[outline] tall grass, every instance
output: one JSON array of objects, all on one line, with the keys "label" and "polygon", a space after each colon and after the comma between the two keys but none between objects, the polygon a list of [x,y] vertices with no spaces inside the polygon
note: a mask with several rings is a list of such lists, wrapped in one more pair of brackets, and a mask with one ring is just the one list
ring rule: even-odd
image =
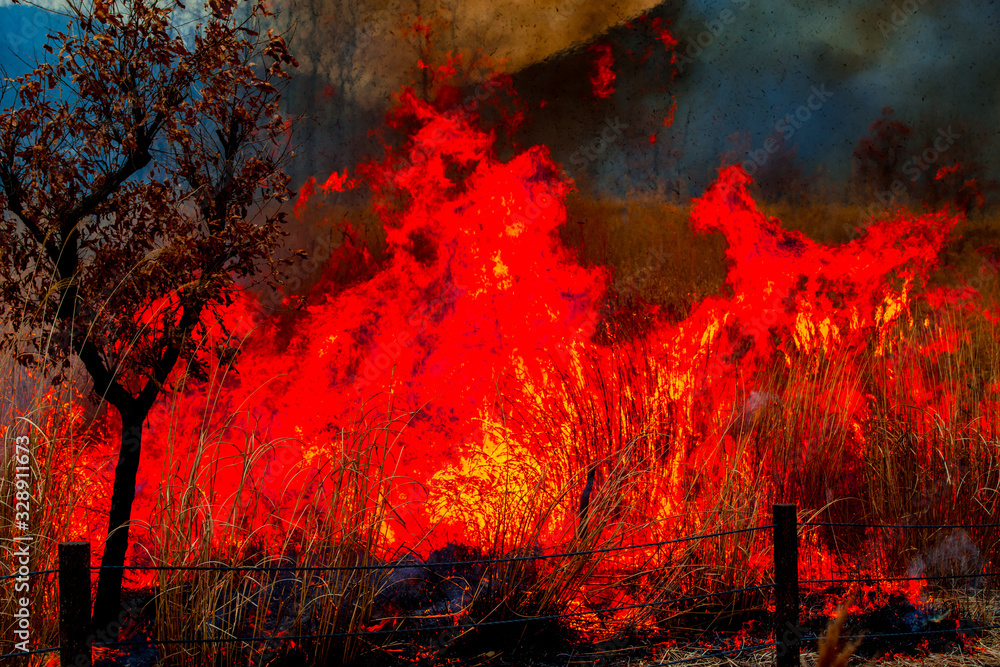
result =
[{"label": "tall grass", "polygon": [[[0,358],[0,432],[2,439],[0,462],[0,543],[3,547],[3,564],[0,576],[11,575],[20,565],[12,552],[26,545],[30,552],[30,571],[54,570],[58,568],[58,543],[80,538],[86,521],[100,520],[89,512],[102,498],[88,483],[99,474],[99,462],[87,455],[93,448],[96,434],[88,429],[88,420],[79,395],[69,382],[54,388],[46,381],[54,367],[49,360],[41,358],[30,371],[7,356]],[[30,589],[27,593],[16,579],[6,578],[0,581],[0,653],[14,653],[14,612],[20,598],[27,597],[30,603],[31,648],[58,646],[58,578],[54,572],[30,577]],[[27,437],[30,463],[28,528],[18,527],[17,514],[25,508],[18,505],[15,469],[17,465],[15,443],[17,437]],[[31,659],[16,658],[12,664],[41,663],[45,656]]]},{"label": "tall grass", "polygon": [[[122,641],[136,641],[145,633],[172,641],[160,647],[159,662],[165,665],[267,664],[274,660],[296,658],[318,663],[354,661],[378,643],[363,635],[370,625],[388,570],[367,570],[386,556],[385,539],[399,435],[410,415],[395,408],[391,396],[379,408],[363,412],[308,464],[287,441],[269,440],[243,412],[216,417],[208,412],[191,442],[180,423],[190,408],[182,387],[168,406],[165,466],[148,522],[133,521],[135,548],[126,582],[126,606],[141,623],[123,634]],[[112,460],[108,452],[113,439],[103,422],[87,423],[82,398],[68,383],[56,391],[47,386],[44,364],[29,374],[7,361],[0,417],[5,425],[0,496],[0,531],[10,572],[15,535],[30,535],[31,571],[58,569],[57,544],[104,533]],[[31,579],[32,648],[58,646],[58,576],[53,572]],[[28,434],[32,460],[32,512],[28,532],[15,528],[14,436]],[[0,580],[3,652],[13,652],[14,608],[24,593],[15,588],[15,579]],[[295,490],[280,497],[264,488],[260,475],[267,458],[287,462],[288,476],[270,488]],[[47,664],[54,655],[38,655],[16,659],[20,664]],[[341,637],[287,641],[282,636],[345,634]],[[250,636],[279,637],[275,641],[243,642],[219,641]],[[113,658],[124,650],[97,647],[94,656]],[[94,544],[93,563],[99,562],[100,544]],[[221,479],[237,480],[235,485],[218,483]],[[224,382],[224,367],[215,388]]]},{"label": "tall grass", "polygon": [[[216,429],[200,431],[194,451],[188,451],[186,442],[171,440],[165,459],[178,464],[164,474],[149,527],[149,559],[153,565],[214,566],[219,570],[160,570],[154,582],[155,637],[194,641],[189,645],[163,649],[162,664],[267,664],[276,659],[298,659],[313,664],[349,664],[380,643],[364,636],[365,630],[383,619],[375,618],[376,601],[385,586],[389,570],[365,569],[382,563],[386,554],[385,529],[391,510],[390,497],[397,480],[393,469],[398,439],[410,415],[396,410],[391,397],[379,408],[360,413],[354,423],[340,431],[338,440],[325,444],[322,455],[308,461],[294,454],[286,477],[266,491],[259,478],[264,460],[285,456],[289,441],[265,440],[252,422],[235,428],[237,415],[229,415]],[[344,635],[325,638],[226,643],[217,640],[245,637],[303,637],[311,635]],[[215,480],[234,477],[238,480],[231,488],[216,489]],[[175,403],[173,417],[184,413],[182,402]],[[281,498],[281,489],[293,490]],[[242,434],[240,443],[229,440]]]},{"label": "tall grass", "polygon": [[[671,369],[653,359],[640,334],[652,324],[627,319],[637,302],[658,304],[666,321],[683,318],[699,298],[717,292],[724,278],[721,238],[690,235],[684,209],[663,204],[573,200],[564,236],[586,262],[611,264],[616,284],[609,296],[599,361],[582,356],[552,375],[545,386],[518,385],[514,376],[483,423],[482,476],[471,481],[439,479],[435,514],[478,526],[460,558],[526,557],[449,574],[466,586],[459,609],[420,627],[475,621],[517,620],[627,606],[621,613],[580,615],[562,625],[595,637],[640,629],[724,626],[768,605],[766,590],[677,603],[678,599],[769,583],[770,534],[763,530],[637,549],[628,547],[768,524],[771,500],[794,500],[808,519],[899,524],[993,523],[1000,492],[1000,435],[995,414],[1000,348],[994,321],[970,309],[918,307],[912,321],[901,322],[885,349],[867,348],[848,355],[801,355],[746,379],[740,389],[774,397],[753,414],[708,413],[701,443],[681,438],[666,383]],[[134,526],[142,563],[213,568],[135,573],[133,605],[144,612],[154,637],[193,642],[166,645],[158,656],[164,665],[264,664],[277,660],[347,663],[392,656],[408,640],[365,634],[371,628],[416,627],[383,603],[392,571],[362,569],[395,558],[386,547],[393,515],[408,504],[392,492],[402,484],[394,469],[399,442],[412,415],[388,401],[360,415],[331,442],[308,443],[324,455],[307,463],[294,457],[302,444],[274,439],[240,409],[207,407],[205,422],[193,432],[181,428],[190,406],[181,392],[168,407],[165,465],[148,523]],[[44,364],[29,375],[4,359],[0,425],[5,429],[0,492],[0,539],[8,551],[15,533],[12,437],[29,434],[33,457],[32,570],[55,569],[57,544],[104,528],[109,460],[95,451],[107,434],[89,422],[70,384],[51,389]],[[1000,530],[824,530],[802,531],[806,572],[897,575],[913,571],[949,577],[1000,563]],[[42,647],[58,644],[55,575],[42,575],[31,586],[33,642]],[[839,241],[837,227],[854,212],[804,207],[783,213],[814,239]],[[0,651],[12,651],[14,581],[0,580]],[[946,409],[928,411],[913,395],[918,380],[950,397]],[[859,387],[869,409],[858,425],[843,419],[842,403]],[[942,329],[959,332],[955,349],[931,356],[921,351]],[[220,642],[234,637],[345,634],[349,636],[304,641]],[[503,646],[510,634],[501,631],[462,634],[463,641]],[[956,283],[978,267],[964,260],[934,280]],[[285,479],[262,479],[268,462],[285,456]],[[518,624],[518,637],[547,632],[550,624]],[[336,570],[237,570],[233,567],[341,567]],[[996,224],[985,218],[968,224],[987,240]],[[993,306],[999,292],[995,279],[987,284],[980,304]],[[549,549],[574,553],[559,559],[530,559]],[[965,591],[969,580],[956,578],[940,585]],[[648,261],[649,248],[663,248],[667,260]],[[21,664],[43,664],[48,658],[32,657]]]},{"label": "tall grass", "polygon": [[[674,600],[761,584],[769,535],[764,531],[737,533],[700,540],[673,542],[680,537],[726,532],[766,524],[764,499],[756,490],[754,469],[740,464],[748,460],[744,443],[736,443],[737,451],[726,451],[719,467],[689,467],[664,385],[667,370],[653,362],[641,340],[613,346],[601,359],[583,357],[581,362],[554,374],[551,383],[543,387],[524,385],[524,393],[507,396],[518,438],[544,462],[553,487],[562,490],[558,497],[563,523],[579,528],[565,536],[547,534],[548,542],[574,552],[604,551],[572,557],[555,567],[542,587],[552,587],[547,594],[564,608],[585,609],[631,608],[609,614],[589,629],[599,634],[651,626],[711,609],[715,619],[766,604],[766,591],[676,604]],[[590,485],[590,499],[586,516],[577,516],[577,504]]]}]

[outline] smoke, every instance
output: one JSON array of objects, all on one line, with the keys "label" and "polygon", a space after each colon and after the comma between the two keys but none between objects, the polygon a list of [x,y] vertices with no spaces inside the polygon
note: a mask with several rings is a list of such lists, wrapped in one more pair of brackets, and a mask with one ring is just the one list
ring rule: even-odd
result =
[{"label": "smoke", "polygon": [[[826,85],[833,97],[788,139],[806,172],[822,167],[837,180],[849,175],[853,147],[886,105],[895,108],[895,118],[921,129],[965,125],[992,177],[1000,173],[1000,63],[997,59],[1000,19],[988,0],[953,3],[931,0],[820,2],[764,0],[694,0],[658,3],[653,0],[627,0],[610,4],[587,0],[541,0],[529,3],[513,0],[276,0],[278,28],[290,30],[289,42],[301,66],[286,95],[286,113],[310,116],[298,136],[301,145],[292,171],[296,187],[306,176],[343,170],[380,151],[369,132],[379,125],[401,85],[419,80],[418,60],[425,55],[420,39],[404,30],[420,16],[432,24],[436,51],[481,51],[509,73],[521,72],[543,62],[568,58],[642,13],[652,11],[671,17],[678,44],[678,76],[672,89],[662,92],[652,85],[638,98],[641,82],[630,89],[630,98],[618,100],[614,115],[626,122],[676,101],[673,125],[657,140],[678,158],[656,168],[655,180],[684,184],[689,195],[699,194],[715,175],[721,156],[734,149],[728,138],[737,132],[749,137],[749,151],[759,150],[781,121],[806,101],[813,86]],[[62,17],[41,15],[39,9],[0,0],[4,44],[0,60],[13,74],[24,68],[19,55],[38,51],[46,30],[61,26]],[[637,178],[623,167],[637,147],[624,142],[609,149],[593,170],[601,184]],[[577,130],[564,123],[552,132],[578,132],[578,137],[555,137],[544,143],[577,146],[594,133],[584,122]],[[41,0],[40,7],[64,8],[66,0]]]},{"label": "smoke", "polygon": [[[649,10],[671,18],[678,44],[678,77],[669,91],[639,82],[616,102],[615,115],[640,127],[645,113],[677,103],[673,124],[658,140],[679,158],[657,168],[654,181],[683,183],[688,194],[698,195],[714,177],[722,156],[734,148],[727,139],[736,132],[749,135],[751,152],[779,133],[782,121],[806,103],[815,86],[826,86],[832,97],[787,139],[808,173],[821,167],[838,181],[850,175],[852,149],[886,105],[894,107],[898,119],[922,129],[964,124],[979,132],[980,158],[995,175],[1000,169],[997,147],[1000,101],[996,53],[1000,22],[987,0],[956,4],[930,0],[903,0],[875,4],[862,0],[839,3],[779,2],[775,0],[696,0],[660,3],[638,0],[610,5],[576,0],[519,2],[389,0],[352,3],[342,0],[289,0],[287,18],[296,25],[292,41],[303,67],[290,91],[289,110],[311,114],[316,122],[303,138],[307,147],[298,167],[303,175],[342,169],[379,150],[367,134],[378,124],[398,87],[417,78],[413,64],[422,56],[419,42],[402,29],[419,15],[437,21],[433,38],[437,51],[481,49],[509,73],[538,71],[538,63],[577,62],[590,44],[611,34],[637,15]],[[638,178],[626,171],[637,145],[620,141],[591,167],[598,183],[616,185]],[[574,129],[572,122],[554,124],[548,136],[533,137],[553,147],[558,160],[568,160],[572,151],[560,156],[558,146],[579,147],[595,130],[584,121]],[[661,72],[638,73],[652,84]]]},{"label": "smoke", "polygon": [[982,573],[987,569],[987,564],[968,532],[960,529],[953,529],[944,535],[915,558],[908,569],[909,576],[938,578],[957,577],[944,583],[954,588],[975,591],[984,585],[983,577],[967,575]]},{"label": "smoke", "polygon": [[813,85],[826,84],[834,98],[791,139],[806,167],[823,167],[841,179],[849,173],[852,148],[884,106],[893,106],[897,118],[912,125],[930,128],[962,123],[985,130],[988,140],[983,156],[994,174],[1000,165],[997,158],[998,94],[998,62],[996,58],[1000,21],[986,0],[958,4],[924,0],[872,3],[862,0],[834,3],[780,2],[773,0],[693,0],[685,4],[676,25],[680,53],[689,53],[690,61],[682,60],[676,87],[677,108],[673,139],[683,147],[684,156],[677,169],[703,187],[728,147],[725,139],[734,132],[749,132],[753,148],[759,148],[781,120],[803,103]]},{"label": "smoke", "polygon": [[289,43],[301,65],[289,91],[288,112],[309,114],[315,122],[300,136],[305,148],[301,159],[295,164],[297,177],[349,167],[378,152],[379,146],[367,134],[380,124],[400,86],[420,81],[417,61],[426,58],[426,41],[406,30],[419,18],[432,27],[431,42],[435,53],[481,51],[502,71],[514,72],[572,46],[585,42],[621,22],[646,11],[657,3],[652,0],[626,0],[609,5],[591,0],[541,0],[529,4],[515,0],[437,0],[430,2],[419,0],[283,0],[281,23],[293,31]]}]

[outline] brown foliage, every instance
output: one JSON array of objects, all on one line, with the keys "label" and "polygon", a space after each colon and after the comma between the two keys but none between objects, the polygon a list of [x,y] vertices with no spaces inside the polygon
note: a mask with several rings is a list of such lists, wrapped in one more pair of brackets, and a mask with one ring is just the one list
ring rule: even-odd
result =
[{"label": "brown foliage", "polygon": [[[144,420],[169,381],[202,376],[207,346],[199,346],[235,287],[247,285],[263,269],[273,278],[279,266],[271,254],[284,232],[280,204],[289,199],[283,142],[289,127],[277,108],[286,65],[298,66],[280,35],[253,29],[270,13],[263,0],[254,0],[241,10],[236,0],[209,0],[187,40],[178,30],[173,12],[183,4],[140,0],[96,0],[91,7],[69,0],[71,21],[64,31],[47,37],[50,57],[25,76],[3,80],[0,101],[13,91],[13,103],[0,113],[0,205],[6,210],[0,222],[0,299],[12,315],[0,347],[17,348],[26,338],[28,350],[18,358],[29,365],[40,356],[79,357],[93,381],[94,393],[114,406],[121,416],[122,436],[109,513],[109,527],[94,606],[94,627],[105,627],[117,615]],[[210,352],[230,359],[235,347],[224,343]]]},{"label": "brown foliage", "polygon": [[0,222],[0,300],[16,315],[22,334],[28,330],[38,352],[46,347],[59,356],[80,355],[99,392],[117,406],[142,393],[158,394],[177,360],[197,357],[191,341],[230,287],[265,268],[275,269],[270,254],[282,233],[283,214],[265,206],[289,199],[288,178],[281,170],[286,154],[279,150],[288,128],[278,109],[281,82],[289,76],[282,68],[295,64],[281,36],[251,29],[269,12],[261,1],[253,4],[245,18],[239,19],[236,0],[211,0],[193,38],[185,41],[170,22],[175,6],[158,6],[146,0],[96,2],[91,11],[72,3],[73,21],[61,32],[50,36],[45,49],[54,56],[23,77],[4,80],[3,99],[13,91],[13,101],[0,114],[0,203],[8,212]]}]

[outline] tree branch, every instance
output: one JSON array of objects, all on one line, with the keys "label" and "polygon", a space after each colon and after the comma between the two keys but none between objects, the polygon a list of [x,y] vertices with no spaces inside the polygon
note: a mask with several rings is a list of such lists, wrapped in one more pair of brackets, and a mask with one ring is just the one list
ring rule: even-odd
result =
[{"label": "tree branch", "polygon": [[87,340],[77,346],[77,353],[94,382],[94,391],[104,398],[121,411],[134,410],[137,402],[134,396],[123,387],[115,378],[114,374],[109,370],[104,362],[96,345],[91,340]]},{"label": "tree branch", "polygon": [[31,215],[24,210],[23,197],[24,190],[20,181],[7,164],[3,162],[0,166],[0,183],[7,195],[7,206],[21,221],[29,231],[39,246],[43,247],[53,263],[58,263],[59,253],[59,248],[43,231]]},{"label": "tree branch", "polygon": [[182,347],[173,342],[175,339],[188,340],[194,328],[200,320],[206,301],[203,296],[196,296],[193,303],[187,306],[183,306],[180,320],[176,326],[165,331],[156,345],[164,351],[153,365],[152,372],[149,379],[140,392],[136,402],[136,407],[145,413],[151,408],[162,388],[180,357]]}]

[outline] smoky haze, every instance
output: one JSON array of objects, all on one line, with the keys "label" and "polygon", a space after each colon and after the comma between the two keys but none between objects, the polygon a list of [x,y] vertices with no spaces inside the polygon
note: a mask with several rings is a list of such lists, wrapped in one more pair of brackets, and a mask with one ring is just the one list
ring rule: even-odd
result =
[{"label": "smoky haze", "polygon": [[[665,94],[640,79],[661,80],[663,72],[638,72],[632,82],[619,78],[622,93],[601,113],[591,113],[592,99],[563,100],[565,118],[529,133],[530,139],[546,143],[567,167],[574,149],[600,129],[604,114],[612,111],[630,124],[646,124],[651,109],[658,113],[677,100],[673,126],[659,137],[657,149],[671,154],[671,160],[638,160],[654,166],[656,180],[682,185],[686,194],[697,195],[714,175],[724,154],[759,148],[783,118],[809,102],[815,85],[830,93],[788,137],[806,171],[822,168],[835,180],[849,176],[852,150],[886,105],[894,108],[895,116],[929,137],[939,127],[964,125],[975,131],[974,142],[994,176],[1000,168],[996,150],[1000,117],[999,20],[987,0],[956,4],[930,0],[902,2],[778,2],[774,0],[722,0],[656,3],[536,2],[385,2],[351,3],[341,0],[292,1],[287,18],[296,24],[292,44],[303,66],[290,92],[288,109],[312,114],[315,122],[304,134],[307,146],[295,177],[323,176],[379,152],[368,132],[379,124],[400,85],[415,80],[414,66],[420,54],[417,42],[402,29],[419,15],[439,19],[433,39],[438,51],[480,49],[518,79],[519,88],[532,97],[532,89],[572,75],[584,80],[589,72],[582,69],[588,46],[599,41],[626,42],[624,23],[648,11],[669,18],[678,41],[679,67],[673,86]],[[627,190],[636,172],[625,167],[632,157],[623,153],[645,150],[633,142],[620,142],[587,167],[594,187],[611,192]],[[732,143],[733,134],[743,134],[743,145]]]},{"label": "smoky haze", "polygon": [[[1000,125],[1000,20],[990,0],[951,3],[938,0],[850,1],[704,0],[657,3],[645,0],[610,3],[589,1],[441,0],[278,0],[278,27],[290,29],[289,42],[301,66],[286,94],[286,112],[311,116],[296,136],[301,145],[292,173],[295,187],[310,175],[322,179],[381,152],[370,131],[380,126],[399,86],[418,80],[419,40],[404,30],[420,16],[434,25],[433,41],[438,52],[480,50],[514,77],[527,98],[550,105],[523,139],[552,146],[554,156],[582,183],[607,192],[625,192],[638,178],[688,196],[698,195],[714,176],[724,154],[740,161],[761,148],[783,119],[809,103],[816,85],[830,93],[787,138],[807,173],[822,168],[833,178],[843,180],[850,173],[852,149],[886,105],[894,108],[896,118],[916,128],[918,136],[932,136],[939,128],[963,127],[960,150],[983,161],[993,179],[1000,175],[997,132]],[[63,28],[64,18],[35,7],[0,0],[1,63],[12,76],[24,71],[33,54],[40,55],[45,32]],[[666,93],[657,89],[664,72],[626,66],[620,53],[663,46],[637,43],[626,24],[645,12],[669,19],[678,42],[678,72]],[[569,162],[576,151],[617,117],[621,125],[644,130],[658,126],[675,101],[674,125],[657,132],[656,141],[613,141],[579,173]],[[611,43],[616,49],[617,92],[603,106],[585,93],[592,43]],[[62,8],[63,0],[42,1],[40,7]]]},{"label": "smoky haze", "polygon": [[287,107],[290,112],[310,114],[313,121],[301,136],[307,147],[298,166],[296,177],[353,166],[358,160],[376,153],[379,147],[368,138],[368,132],[379,124],[400,86],[417,81],[416,65],[422,54],[420,40],[407,30],[419,17],[433,26],[432,40],[436,53],[481,51],[501,69],[510,73],[586,42],[619,23],[640,14],[656,4],[648,0],[630,0],[614,3],[548,0],[543,2],[441,0],[434,2],[403,0],[356,2],[348,0],[288,0],[282,21],[292,30],[291,45],[301,66],[289,91]]},{"label": "smoky haze", "polygon": [[674,91],[678,101],[676,138],[687,148],[683,168],[704,177],[703,168],[717,164],[717,156],[727,151],[726,139],[732,132],[749,131],[752,145],[759,146],[779,121],[807,101],[812,85],[825,85],[832,95],[791,138],[804,162],[815,167],[822,166],[841,178],[849,173],[851,150],[884,106],[892,106],[896,117],[928,136],[941,126],[966,124],[977,132],[976,140],[984,142],[983,157],[996,175],[998,126],[1000,119],[1000,62],[997,58],[1000,21],[991,2],[952,3],[915,0],[908,2],[777,2],[769,0],[739,2],[725,0],[714,2],[687,2],[676,23],[681,53],[728,8],[734,19],[723,27],[679,77]]}]

